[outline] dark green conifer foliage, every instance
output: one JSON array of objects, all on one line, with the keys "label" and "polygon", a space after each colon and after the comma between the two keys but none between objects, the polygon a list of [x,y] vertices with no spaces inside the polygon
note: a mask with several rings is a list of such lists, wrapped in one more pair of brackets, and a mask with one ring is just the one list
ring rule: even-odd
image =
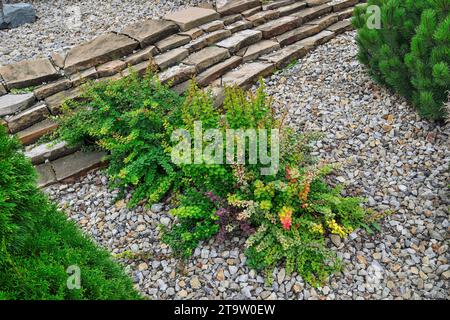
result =
[{"label": "dark green conifer foliage", "polygon": [[[442,106],[447,98],[447,92],[450,88],[450,18],[449,14],[450,0],[369,0],[367,5],[356,7],[352,24],[358,29],[357,41],[360,49],[358,56],[359,60],[368,67],[370,74],[377,82],[393,89],[413,103],[421,115],[430,119],[441,119],[445,117],[446,112]],[[373,14],[366,9],[373,5],[378,6],[381,10],[381,29],[372,29],[368,26],[367,22]]]}]

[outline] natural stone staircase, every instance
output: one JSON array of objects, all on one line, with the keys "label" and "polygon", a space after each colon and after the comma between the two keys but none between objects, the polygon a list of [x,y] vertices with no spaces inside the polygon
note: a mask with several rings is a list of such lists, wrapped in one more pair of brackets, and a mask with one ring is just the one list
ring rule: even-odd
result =
[{"label": "natural stone staircase", "polygon": [[[56,123],[48,117],[59,114],[63,103],[67,99],[77,99],[81,91],[79,86],[89,80],[117,79],[129,75],[128,65],[142,75],[152,63],[159,68],[159,76],[162,82],[172,82],[175,91],[182,93],[186,88],[189,80],[195,76],[200,86],[211,86],[218,105],[223,97],[222,86],[226,84],[248,87],[260,77],[268,75],[305,55],[308,51],[351,28],[350,19],[354,5],[365,1],[351,0],[280,0],[262,4],[260,0],[236,0],[217,10],[210,8],[189,8],[167,15],[164,20],[147,20],[128,26],[120,33],[109,32],[83,44],[75,46],[63,55],[54,53],[50,58],[25,61],[0,67],[0,125],[6,126],[11,134],[16,134],[26,147],[25,155],[36,165],[40,178],[39,185],[44,186],[78,175],[102,164],[103,152],[78,152],[79,148],[68,148],[64,142],[49,143],[36,145],[38,139],[56,128]],[[14,94],[15,90],[34,87],[31,93]]]}]

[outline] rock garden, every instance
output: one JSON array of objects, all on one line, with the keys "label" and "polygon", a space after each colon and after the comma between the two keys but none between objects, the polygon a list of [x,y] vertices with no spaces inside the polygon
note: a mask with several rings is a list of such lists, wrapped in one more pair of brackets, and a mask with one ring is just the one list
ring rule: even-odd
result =
[{"label": "rock garden", "polygon": [[[88,1],[55,4],[50,1],[31,1],[38,19],[0,31],[0,187],[0,299],[228,299],[285,300],[448,299],[450,271],[449,254],[449,128],[448,123],[450,79],[448,26],[450,5],[448,1],[310,0],[157,1]],[[237,157],[228,162],[228,146],[196,141],[198,124],[225,136],[231,130],[267,130],[269,138],[264,146],[260,140],[254,154],[261,162],[252,162],[251,136],[243,137],[243,161],[239,162],[239,139],[236,135]],[[79,267],[82,286],[74,289],[66,285],[67,267]],[[177,145],[186,135],[189,152],[194,146],[194,156],[179,153],[184,162],[174,159]],[[381,28],[371,28],[374,17],[370,5],[381,9]],[[197,163],[196,145],[213,152]],[[23,280],[5,276],[16,272],[29,280]],[[279,163],[262,161],[265,147],[267,157]],[[19,288],[22,280],[32,284]]]}]

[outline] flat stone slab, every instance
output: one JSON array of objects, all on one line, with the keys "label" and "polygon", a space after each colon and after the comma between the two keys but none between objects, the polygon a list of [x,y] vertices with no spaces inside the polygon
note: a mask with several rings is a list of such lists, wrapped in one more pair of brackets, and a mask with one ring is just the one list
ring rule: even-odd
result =
[{"label": "flat stone slab", "polygon": [[7,119],[8,127],[11,133],[15,133],[25,129],[40,121],[44,120],[49,114],[49,110],[47,109],[46,105],[42,103],[38,103],[38,104],[14,116]]},{"label": "flat stone slab", "polygon": [[320,25],[316,25],[312,24],[314,25],[304,25],[300,27],[280,35],[275,39],[279,42],[280,46],[285,46],[311,36],[321,31]]},{"label": "flat stone slab", "polygon": [[188,80],[192,78],[196,74],[196,70],[195,66],[182,64],[180,64],[170,68],[163,72],[159,73],[159,78],[162,83],[166,83],[171,82],[172,86],[176,85],[180,83]]},{"label": "flat stone slab", "polygon": [[227,26],[233,23],[242,19],[242,15],[240,14],[230,14],[232,15],[225,16],[220,19],[224,22],[224,25]]},{"label": "flat stone slab", "polygon": [[296,2],[296,0],[281,0],[277,1],[273,1],[262,5],[262,10],[271,10],[276,9],[281,7],[290,5]]},{"label": "flat stone slab", "polygon": [[158,49],[162,53],[167,51],[171,49],[177,48],[190,42],[191,40],[190,36],[184,35],[180,35],[176,34],[171,36],[156,43],[155,45]]},{"label": "flat stone slab", "polygon": [[262,39],[262,32],[254,30],[244,30],[236,33],[232,36],[228,38],[217,43],[217,47],[218,46],[228,49],[232,53],[234,53],[245,47],[255,43]]},{"label": "flat stone slab", "polygon": [[3,86],[4,85],[0,83],[0,96],[2,96],[6,94],[7,94],[7,89]]},{"label": "flat stone slab", "polygon": [[342,33],[346,31],[352,30],[353,28],[352,24],[350,20],[341,20],[343,21],[338,21],[338,22],[328,27],[327,30],[335,33],[338,34]]},{"label": "flat stone slab", "polygon": [[254,15],[259,12],[261,11],[261,7],[259,6],[254,8],[253,8],[243,11],[241,14],[246,18],[250,16]]},{"label": "flat stone slab", "polygon": [[99,76],[95,67],[91,67],[91,68],[81,71],[78,72],[70,76],[70,80],[72,84],[72,86],[76,87],[81,85],[91,80],[95,79]]},{"label": "flat stone slab", "polygon": [[58,127],[57,123],[50,119],[46,119],[33,125],[17,133],[19,140],[25,145],[29,145],[35,142],[44,135],[56,129]]},{"label": "flat stone slab", "polygon": [[43,59],[27,60],[12,64],[0,67],[0,73],[9,89],[16,88],[24,88],[36,85],[40,85],[44,82],[54,80],[60,77],[60,75],[49,60],[50,59],[44,58]]},{"label": "flat stone slab", "polygon": [[221,20],[216,20],[200,26],[199,28],[205,32],[211,32],[222,29],[225,27],[224,22]]},{"label": "flat stone slab", "polygon": [[265,62],[252,62],[241,65],[241,67],[235,70],[229,72],[225,74],[222,78],[222,85],[236,85],[244,88],[258,80],[259,77],[263,77],[269,75],[274,69],[274,64]]},{"label": "flat stone slab", "polygon": [[352,7],[347,9],[346,9],[342,11],[336,13],[338,17],[339,20],[342,20],[347,19],[352,17],[353,15],[354,8]]},{"label": "flat stone slab", "polygon": [[78,86],[77,88],[73,88],[68,90],[62,91],[54,95],[50,96],[45,99],[45,102],[52,115],[56,115],[60,113],[61,112],[61,108],[63,104],[66,100],[72,99],[76,99],[80,96],[82,92],[80,88]]},{"label": "flat stone slab", "polygon": [[279,13],[280,17],[286,16],[297,12],[305,8],[306,8],[307,4],[304,2],[297,2],[290,5],[285,6],[278,9],[277,10]]},{"label": "flat stone slab", "polygon": [[253,23],[249,22],[251,21],[244,20],[240,20],[227,26],[226,29],[227,30],[231,31],[231,33],[234,33],[251,28],[253,27]]},{"label": "flat stone slab", "polygon": [[308,51],[308,47],[297,42],[291,45],[269,54],[263,56],[258,59],[266,61],[273,63],[277,68],[281,68],[302,57],[306,55]]},{"label": "flat stone slab", "polygon": [[48,84],[41,86],[37,88],[33,91],[34,94],[38,100],[42,100],[48,97],[57,93],[68,89],[71,88],[72,84],[70,80],[65,78],[63,78],[55,82],[52,82]]},{"label": "flat stone slab", "polygon": [[359,0],[342,0],[338,2],[334,2],[332,5],[333,11],[336,12],[340,11],[346,8],[354,6],[360,2]]},{"label": "flat stone slab", "polygon": [[255,14],[251,16],[247,17],[247,20],[251,22],[254,26],[258,26],[263,24],[271,20],[279,18],[280,14],[279,11],[275,10],[269,10],[267,11],[263,11]]},{"label": "flat stone slab", "polygon": [[35,96],[31,93],[26,93],[24,94],[7,94],[0,97],[0,116],[10,115],[21,111],[29,107],[33,104],[35,100]]},{"label": "flat stone slab", "polygon": [[185,31],[198,26],[205,24],[214,20],[217,20],[220,16],[215,10],[196,7],[189,7],[173,13],[167,14],[164,18],[171,21],[175,22],[179,26],[182,31]]},{"label": "flat stone slab", "polygon": [[177,48],[164,53],[154,57],[154,63],[158,66],[160,70],[164,70],[171,66],[180,62],[184,59],[189,55],[189,51],[187,49],[181,48]]},{"label": "flat stone slab", "polygon": [[197,51],[205,47],[216,43],[217,42],[222,40],[231,36],[231,31],[227,30],[219,30],[211,33],[208,33],[204,35],[184,46],[184,48],[188,49],[190,53]]},{"label": "flat stone slab", "polygon": [[179,31],[176,24],[170,21],[149,19],[147,20],[138,22],[134,24],[128,26],[121,32],[124,34],[134,39],[139,42],[141,48],[144,48],[157,42]]},{"label": "flat stone slab", "polygon": [[242,58],[238,56],[232,56],[226,60],[215,65],[201,73],[196,77],[197,83],[201,86],[206,86],[221,76],[228,71],[239,66],[242,61]]},{"label": "flat stone slab", "polygon": [[243,62],[247,62],[253,60],[254,60],[260,56],[277,50],[280,49],[280,45],[278,42],[270,40],[264,40],[247,47],[249,48],[245,48],[239,53],[241,54],[243,58]]},{"label": "flat stone slab", "polygon": [[[150,60],[148,61],[144,61],[128,68],[121,73],[121,77],[126,77],[130,75],[132,70],[133,71],[136,72],[138,76],[143,76],[147,73],[148,69],[152,67],[153,66],[153,62]],[[119,77],[119,73],[117,76]]]},{"label": "flat stone slab", "polygon": [[308,25],[317,25],[321,28],[319,29],[322,30],[330,26],[338,21],[338,17],[337,15],[333,13],[311,21],[306,23]]},{"label": "flat stone slab", "polygon": [[52,161],[52,166],[56,176],[57,181],[61,181],[70,178],[77,177],[89,171],[102,165],[103,163],[103,159],[107,154],[103,152],[85,152],[79,151],[75,153]]},{"label": "flat stone slab", "polygon": [[192,41],[198,38],[204,34],[205,33],[202,29],[195,27],[197,28],[193,28],[184,32],[178,33],[180,35],[185,35],[190,37]]},{"label": "flat stone slab", "polygon": [[332,1],[333,0],[304,0],[307,4],[308,7],[313,7],[328,3]]},{"label": "flat stone slab", "polygon": [[239,13],[244,12],[242,11],[248,10],[261,5],[261,1],[259,0],[234,0],[230,1],[225,1],[223,5],[221,5],[217,4],[217,11],[223,16]]},{"label": "flat stone slab", "polygon": [[313,36],[304,39],[299,42],[301,44],[311,47],[315,47],[324,43],[335,37],[335,33],[327,30],[325,30]]},{"label": "flat stone slab", "polygon": [[287,16],[268,22],[258,27],[255,29],[262,32],[264,39],[269,39],[278,35],[282,34],[299,26],[302,22],[300,18],[293,16]]},{"label": "flat stone slab", "polygon": [[65,71],[70,74],[98,65],[105,63],[109,61],[119,59],[132,53],[138,47],[139,43],[136,41],[125,35],[117,34],[111,32],[100,36],[88,42],[73,47],[68,53],[65,62]]},{"label": "flat stone slab", "polygon": [[212,46],[203,49],[197,52],[192,54],[183,61],[184,64],[190,65],[194,65],[199,73],[200,72],[217,63],[221,61],[230,57],[230,53],[227,49],[214,46]]},{"label": "flat stone slab", "polygon": [[36,11],[33,5],[25,3],[18,3],[14,4],[3,4],[3,16],[4,17],[0,16],[0,29],[16,28],[21,25],[28,23],[32,23],[36,21]]},{"label": "flat stone slab", "polygon": [[317,18],[332,11],[332,6],[329,4],[325,4],[305,9],[297,13],[296,13],[292,15],[301,18],[302,22],[305,23],[312,20]]},{"label": "flat stone slab", "polygon": [[127,66],[125,62],[120,60],[114,60],[101,65],[100,65],[96,67],[97,75],[99,78],[104,77],[108,77],[112,76],[125,69]]},{"label": "flat stone slab", "polygon": [[150,46],[137,52],[125,58],[124,61],[127,66],[132,65],[138,64],[138,63],[149,60],[151,58],[159,52],[155,46]]},{"label": "flat stone slab", "polygon": [[51,164],[50,163],[46,163],[36,166],[35,168],[37,172],[38,179],[37,184],[39,188],[43,188],[57,182],[56,177]]},{"label": "flat stone slab", "polygon": [[47,160],[51,161],[61,157],[63,157],[76,151],[80,147],[69,147],[65,141],[61,141],[59,142],[51,142],[38,145],[25,151],[24,155],[31,160],[31,162],[35,165],[43,163]]}]

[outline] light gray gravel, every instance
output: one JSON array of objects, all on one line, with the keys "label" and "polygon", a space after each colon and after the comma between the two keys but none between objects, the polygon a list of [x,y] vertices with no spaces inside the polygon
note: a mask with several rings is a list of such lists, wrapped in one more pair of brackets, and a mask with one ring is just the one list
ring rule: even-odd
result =
[{"label": "light gray gravel", "polygon": [[8,30],[0,30],[0,64],[7,64],[26,59],[49,56],[51,53],[63,51],[75,45],[89,40],[108,31],[120,31],[127,25],[149,18],[160,18],[169,12],[178,10],[183,7],[197,5],[201,3],[211,3],[215,1],[195,0],[32,0],[26,2],[34,4],[37,12],[38,21]]},{"label": "light gray gravel", "polygon": [[299,276],[287,274],[282,267],[274,272],[272,286],[265,286],[262,275],[246,267],[243,244],[244,238],[235,237],[222,244],[205,243],[198,247],[193,256],[185,265],[170,256],[170,249],[159,241],[158,225],[172,223],[163,205],[152,206],[154,211],[140,207],[130,210],[112,201],[116,193],[108,191],[106,178],[101,172],[93,172],[75,184],[50,186],[47,191],[82,229],[99,243],[114,253],[131,252],[133,256],[120,259],[133,278],[139,291],[152,298],[165,299],[417,299],[449,299],[449,281],[450,277],[448,195],[449,173],[449,126],[440,126],[421,120],[402,98],[373,83],[355,57],[357,50],[354,38],[354,31],[340,36],[307,55],[295,67],[281,72],[267,79],[268,89],[278,107],[287,106],[290,114],[290,124],[302,130],[314,130],[324,132],[326,137],[316,144],[315,151],[321,158],[342,162],[342,169],[331,179],[348,185],[348,193],[368,197],[368,206],[378,211],[393,210],[392,214],[380,221],[382,232],[371,236],[362,231],[351,234],[348,239],[331,238],[329,245],[342,257],[345,268],[342,274],[332,276],[323,287],[315,289],[305,284]]}]

